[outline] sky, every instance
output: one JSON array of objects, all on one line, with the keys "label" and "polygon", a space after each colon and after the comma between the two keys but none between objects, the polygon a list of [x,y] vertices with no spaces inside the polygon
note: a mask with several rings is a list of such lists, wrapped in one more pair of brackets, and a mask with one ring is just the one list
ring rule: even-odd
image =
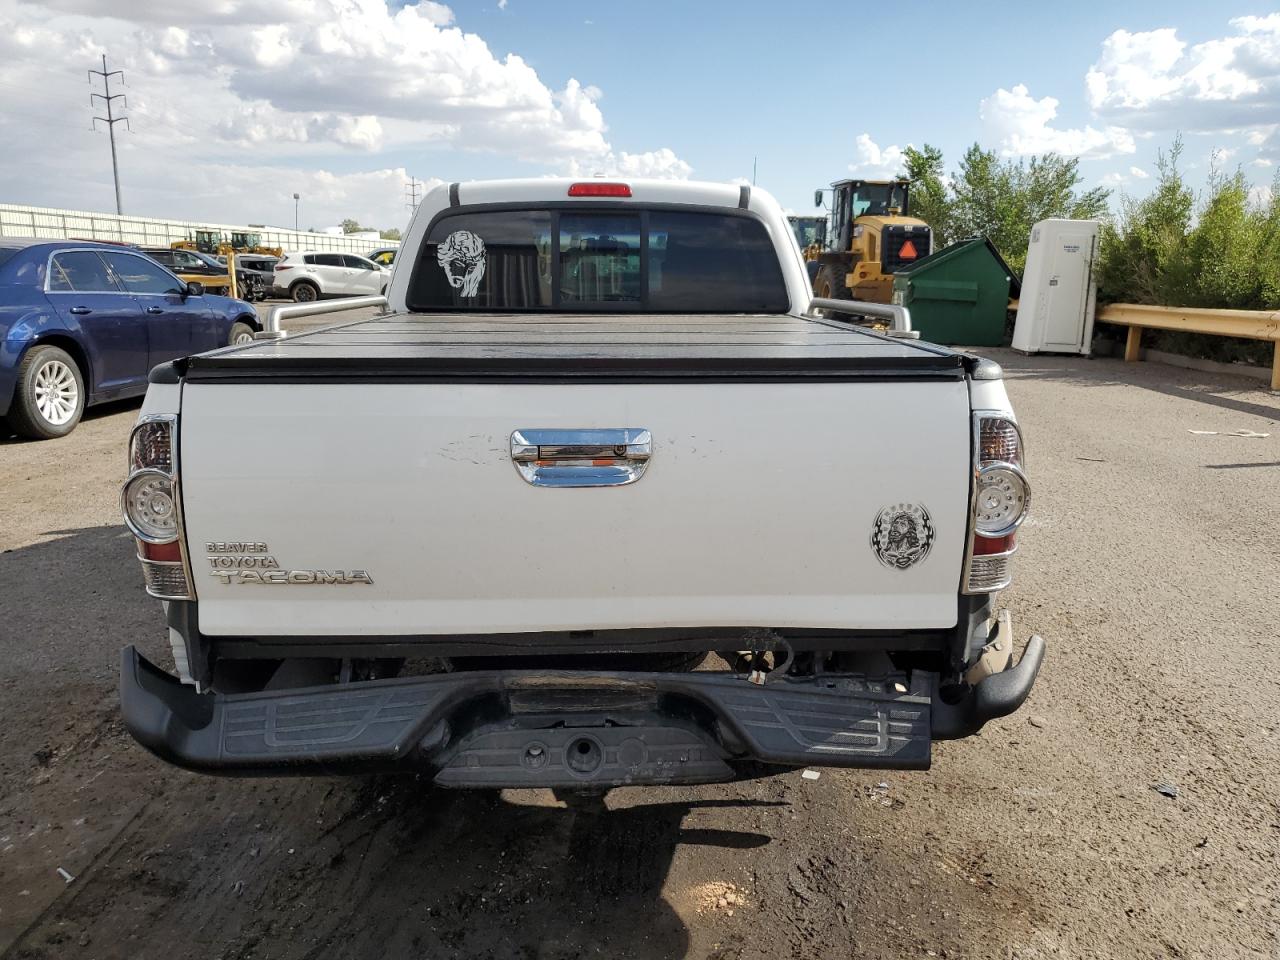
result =
[{"label": "sky", "polygon": [[87,74],[107,53],[111,69],[124,70],[121,107],[130,123],[116,125],[124,211],[147,216],[293,226],[296,191],[301,227],[325,227],[349,217],[379,229],[406,224],[409,178],[431,185],[474,178],[561,175],[659,176],[758,183],[796,213],[812,211],[813,191],[843,177],[899,174],[902,147],[929,143],[943,149],[949,171],[974,141],[1013,160],[1051,150],[1080,158],[1085,184],[1136,197],[1152,189],[1156,157],[1181,134],[1187,178],[1199,186],[1212,168],[1243,171],[1264,198],[1280,162],[1280,13],[1263,3],[1101,2],[1082,0],[1073,5],[918,2],[873,4],[585,0],[421,0],[202,0],[184,5],[165,0],[0,0],[0,176],[0,201],[106,212],[115,209],[108,140]]}]

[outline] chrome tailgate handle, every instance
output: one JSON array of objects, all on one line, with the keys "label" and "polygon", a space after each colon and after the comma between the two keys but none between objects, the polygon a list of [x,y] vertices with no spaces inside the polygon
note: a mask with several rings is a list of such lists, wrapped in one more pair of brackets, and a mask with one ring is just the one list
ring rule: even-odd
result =
[{"label": "chrome tailgate handle", "polygon": [[625,485],[637,481],[646,470],[651,454],[651,435],[648,430],[637,428],[610,429],[525,429],[514,431],[510,439],[510,455],[522,477],[532,485],[558,487],[592,487]]}]

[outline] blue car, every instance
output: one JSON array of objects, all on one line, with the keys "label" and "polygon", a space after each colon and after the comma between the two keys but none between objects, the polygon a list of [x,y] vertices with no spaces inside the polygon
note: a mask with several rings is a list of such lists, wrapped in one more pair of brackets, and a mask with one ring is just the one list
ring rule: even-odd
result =
[{"label": "blue car", "polygon": [[162,362],[252,339],[260,324],[253,306],[240,300],[205,294],[200,284],[188,284],[140,252],[108,244],[67,241],[0,239],[0,418],[17,435],[40,440],[70,434],[88,405],[145,393],[149,369]]}]

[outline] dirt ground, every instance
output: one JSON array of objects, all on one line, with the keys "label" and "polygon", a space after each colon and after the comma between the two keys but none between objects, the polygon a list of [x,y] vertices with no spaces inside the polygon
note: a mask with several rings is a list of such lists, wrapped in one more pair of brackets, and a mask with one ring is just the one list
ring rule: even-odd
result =
[{"label": "dirt ground", "polygon": [[[992,350],[1005,366],[1029,446],[1035,513],[1022,535],[1016,586],[1004,595],[1020,635],[1044,634],[1050,653],[1027,707],[968,741],[937,744],[929,773],[824,772],[816,782],[794,773],[748,784],[613,791],[604,810],[566,809],[545,792],[447,793],[414,779],[231,780],[202,777],[169,768],[137,747],[120,726],[115,687],[119,648],[132,641],[167,664],[160,604],[147,598],[116,505],[136,402],[96,409],[68,439],[40,444],[0,439],[0,958],[669,958],[1280,958],[1280,399],[1242,380],[1110,360],[1029,358]],[[1267,439],[1223,435],[1241,429],[1269,433]]]}]

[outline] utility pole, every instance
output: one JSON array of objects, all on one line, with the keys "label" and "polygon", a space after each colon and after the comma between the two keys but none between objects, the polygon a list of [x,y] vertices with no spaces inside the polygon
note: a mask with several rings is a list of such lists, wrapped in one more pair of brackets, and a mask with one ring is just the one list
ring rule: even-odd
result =
[{"label": "utility pole", "polygon": [[407,206],[412,210],[417,208],[420,188],[422,187],[422,182],[416,179],[411,177],[405,187],[409,199]]},{"label": "utility pole", "polygon": [[101,76],[105,91],[101,94],[95,92],[91,93],[91,106],[95,106],[94,99],[101,99],[105,104],[107,117],[93,116],[94,130],[99,120],[107,124],[110,141],[117,214],[123,215],[116,145],[114,135],[114,124],[121,122],[126,123],[126,127],[131,130],[128,117],[114,115],[114,99],[123,99],[127,109],[127,98],[121,93],[112,94],[110,90],[110,77],[119,76],[123,84],[123,70],[108,71],[107,56],[102,54],[102,70],[89,70],[90,84],[94,83],[93,76]]},{"label": "utility pole", "polygon": [[756,185],[758,156],[753,156],[753,167],[752,186]]},{"label": "utility pole", "polygon": [[298,192],[294,192],[292,196],[295,201],[295,232],[299,231],[299,217],[298,213],[299,207],[300,195]]}]

